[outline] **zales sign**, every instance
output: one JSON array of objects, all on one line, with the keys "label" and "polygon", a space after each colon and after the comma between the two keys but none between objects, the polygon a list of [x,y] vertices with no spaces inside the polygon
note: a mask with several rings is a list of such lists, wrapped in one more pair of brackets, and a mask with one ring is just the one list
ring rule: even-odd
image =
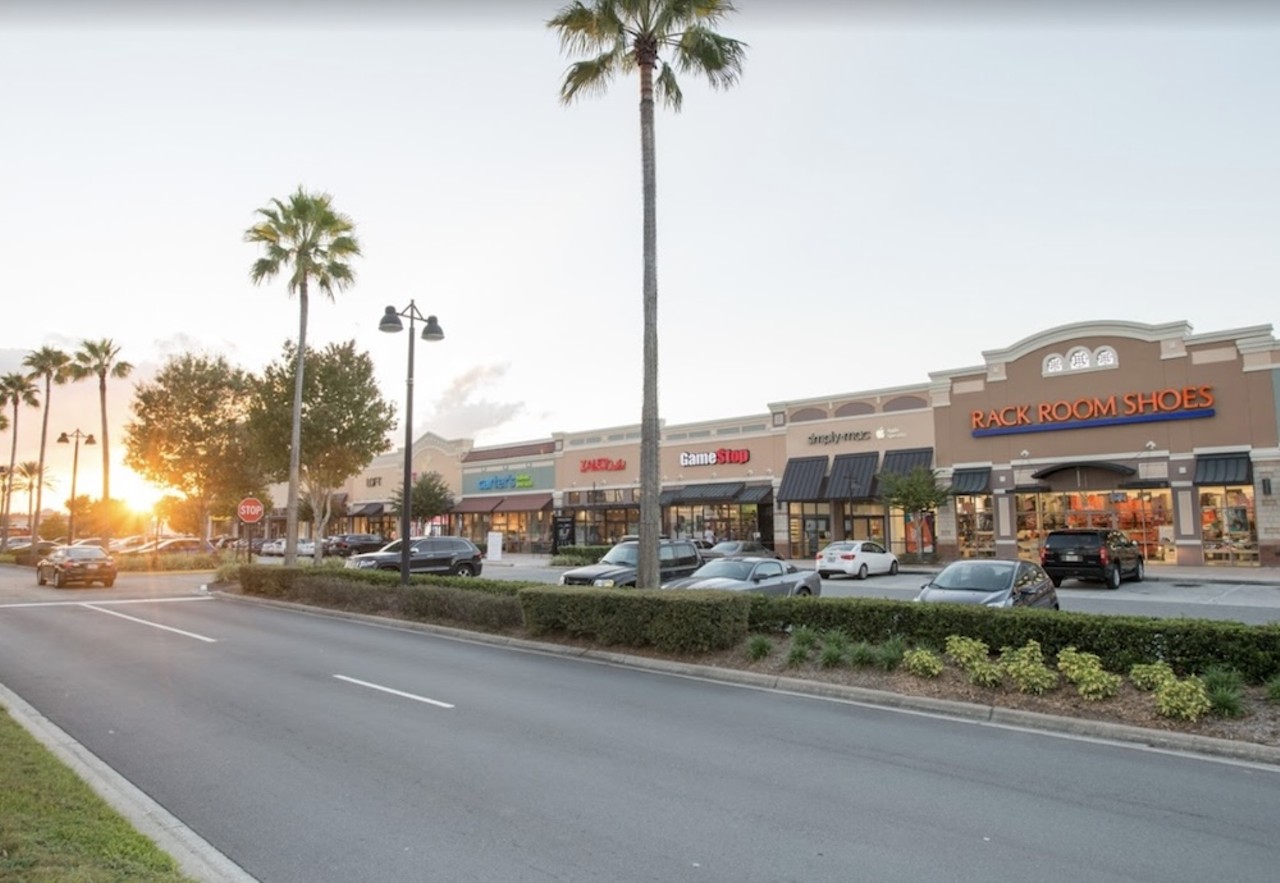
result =
[{"label": "zales sign", "polygon": [[1131,393],[1101,397],[1083,397],[1076,399],[1007,406],[999,409],[971,411],[971,434],[976,437],[1088,428],[1105,426],[1214,417],[1215,397],[1211,386],[1188,386],[1177,388],[1167,388],[1148,393]]},{"label": "zales sign", "polygon": [[680,452],[679,457],[679,466],[684,467],[735,464],[744,464],[750,461],[750,451],[746,449],[726,449],[722,448],[714,451],[698,452]]},{"label": "zales sign", "polygon": [[626,469],[626,461],[623,459],[613,459],[605,457],[605,458],[584,459],[580,460],[580,471],[585,472],[608,471],[622,471]]}]

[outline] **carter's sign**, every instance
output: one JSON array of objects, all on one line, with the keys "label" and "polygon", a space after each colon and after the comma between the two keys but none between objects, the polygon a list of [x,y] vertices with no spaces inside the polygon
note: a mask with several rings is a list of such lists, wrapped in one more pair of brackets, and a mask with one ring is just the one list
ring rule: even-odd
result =
[{"label": "carter's sign", "polygon": [[524,489],[535,487],[532,475],[511,473],[477,480],[477,489],[483,491]]},{"label": "carter's sign", "polygon": [[722,448],[714,451],[698,452],[680,452],[679,457],[679,466],[684,467],[738,464],[744,464],[750,461],[750,451],[746,449],[728,449]]},{"label": "carter's sign", "polygon": [[1014,405],[992,410],[976,410],[971,413],[972,436],[978,437],[1088,428],[1105,426],[1205,418],[1214,416],[1215,397],[1211,386],[1169,387],[1149,393],[1132,393],[1102,397],[1082,397],[1077,399]]}]

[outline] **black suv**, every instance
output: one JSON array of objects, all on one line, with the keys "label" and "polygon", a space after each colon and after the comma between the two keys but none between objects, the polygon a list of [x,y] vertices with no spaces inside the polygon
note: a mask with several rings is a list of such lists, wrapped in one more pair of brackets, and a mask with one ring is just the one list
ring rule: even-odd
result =
[{"label": "black suv", "polygon": [[[560,585],[580,585],[604,587],[636,587],[639,543],[635,541],[623,541],[616,545],[600,559],[598,563],[566,571],[559,580]],[[688,576],[704,562],[693,541],[661,539],[659,543],[660,580],[664,583],[672,579]]]},{"label": "black suv", "polygon": [[386,544],[386,540],[379,535],[364,533],[350,533],[332,536],[326,545],[326,554],[331,554],[346,557],[351,555],[378,551]]},{"label": "black suv", "polygon": [[[479,576],[482,569],[482,553],[470,540],[458,537],[441,537],[433,536],[410,539],[410,571],[416,573],[440,573],[458,576]],[[400,570],[402,542],[394,541],[377,552],[350,555],[346,561],[344,567],[358,569]]]},{"label": "black suv", "polygon": [[1140,582],[1144,575],[1144,559],[1140,546],[1120,531],[1108,529],[1069,529],[1050,531],[1041,550],[1041,564],[1050,577],[1054,586],[1058,588],[1064,578],[1102,581],[1111,589],[1118,589],[1123,578],[1129,577]]}]

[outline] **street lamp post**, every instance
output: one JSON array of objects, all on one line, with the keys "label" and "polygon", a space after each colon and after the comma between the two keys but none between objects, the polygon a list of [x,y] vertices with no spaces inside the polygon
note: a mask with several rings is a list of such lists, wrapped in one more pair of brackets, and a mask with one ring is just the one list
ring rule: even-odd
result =
[{"label": "street lamp post", "polygon": [[445,337],[435,315],[422,316],[412,300],[404,311],[398,311],[392,306],[387,306],[378,329],[390,333],[400,332],[403,328],[401,317],[409,319],[408,352],[404,425],[405,436],[403,462],[403,475],[400,525],[401,555],[400,568],[401,586],[409,586],[411,552],[410,545],[410,514],[412,494],[413,400],[415,336],[414,331],[414,320],[425,322],[421,337],[427,341],[440,341]]},{"label": "street lamp post", "polygon": [[78,452],[82,438],[86,446],[97,444],[92,434],[84,434],[78,428],[72,433],[63,432],[57,439],[57,443],[64,444],[71,443],[74,438],[73,466],[70,503],[69,508],[68,543],[75,543],[75,528],[76,494],[78,467]]}]

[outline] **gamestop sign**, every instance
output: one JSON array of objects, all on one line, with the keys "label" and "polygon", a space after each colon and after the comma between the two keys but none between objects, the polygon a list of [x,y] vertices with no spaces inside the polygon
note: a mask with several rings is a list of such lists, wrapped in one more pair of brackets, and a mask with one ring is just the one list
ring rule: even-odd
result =
[{"label": "gamestop sign", "polygon": [[738,464],[744,464],[750,461],[750,451],[746,449],[730,449],[722,448],[714,451],[696,452],[680,452],[679,457],[679,466],[684,467]]},{"label": "gamestop sign", "polygon": [[1212,386],[1187,386],[1106,396],[1094,396],[1006,406],[998,409],[971,411],[971,434],[976,437],[1077,429],[1130,424],[1206,418],[1215,415],[1215,398]]}]

